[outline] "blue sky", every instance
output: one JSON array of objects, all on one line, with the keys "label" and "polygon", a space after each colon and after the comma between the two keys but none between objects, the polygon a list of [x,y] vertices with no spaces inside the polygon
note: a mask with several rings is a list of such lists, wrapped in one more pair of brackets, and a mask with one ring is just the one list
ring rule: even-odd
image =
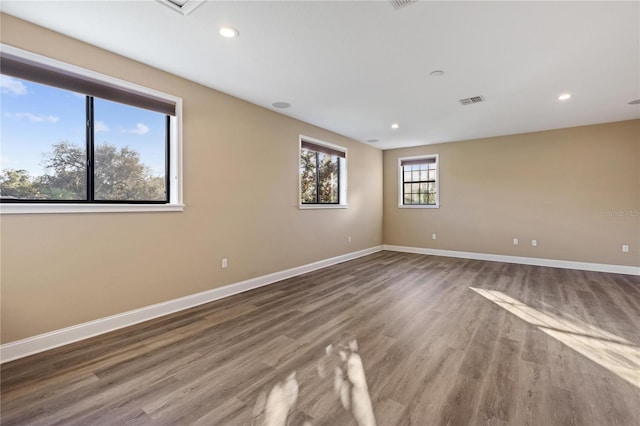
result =
[{"label": "blue sky", "polygon": [[[42,153],[52,152],[52,145],[65,140],[81,147],[85,147],[85,96],[80,94],[2,75],[0,81],[0,169],[27,169],[32,176],[38,176],[44,174]],[[94,103],[95,125],[95,144],[99,145],[105,142],[121,147],[127,146],[139,152],[142,162],[151,168],[154,175],[164,176],[165,135],[166,115],[100,99],[95,99]]]}]

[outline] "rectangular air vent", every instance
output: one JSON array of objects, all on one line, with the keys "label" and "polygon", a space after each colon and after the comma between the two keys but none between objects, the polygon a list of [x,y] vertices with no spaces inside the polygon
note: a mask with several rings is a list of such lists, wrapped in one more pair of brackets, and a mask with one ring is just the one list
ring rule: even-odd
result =
[{"label": "rectangular air vent", "polygon": [[392,5],[396,10],[406,6],[410,4],[414,3],[418,0],[389,0]]},{"label": "rectangular air vent", "polygon": [[160,3],[181,14],[185,16],[188,15],[205,2],[204,0],[156,0]]},{"label": "rectangular air vent", "polygon": [[484,102],[485,99],[481,96],[475,96],[473,97],[461,99],[458,101],[463,105],[468,105],[477,103]]}]

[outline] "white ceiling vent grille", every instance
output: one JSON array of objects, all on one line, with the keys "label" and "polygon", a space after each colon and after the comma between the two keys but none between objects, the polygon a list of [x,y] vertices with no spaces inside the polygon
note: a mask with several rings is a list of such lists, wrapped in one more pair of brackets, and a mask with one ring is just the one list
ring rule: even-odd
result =
[{"label": "white ceiling vent grille", "polygon": [[185,16],[191,13],[205,2],[204,0],[157,0],[158,2],[179,13]]},{"label": "white ceiling vent grille", "polygon": [[461,99],[458,101],[463,105],[468,105],[484,102],[485,100],[483,96],[475,96],[473,97]]},{"label": "white ceiling vent grille", "polygon": [[416,0],[389,0],[392,5],[396,10],[406,6],[410,4],[415,3],[418,1]]}]

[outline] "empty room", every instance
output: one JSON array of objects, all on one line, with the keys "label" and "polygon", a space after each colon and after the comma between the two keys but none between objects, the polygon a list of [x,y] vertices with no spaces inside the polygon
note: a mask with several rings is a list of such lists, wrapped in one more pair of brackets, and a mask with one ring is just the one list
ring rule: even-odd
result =
[{"label": "empty room", "polygon": [[0,7],[0,425],[242,425],[253,426],[536,425],[636,426],[640,424],[640,3],[636,1],[219,1],[177,0],[45,1],[2,0]]}]

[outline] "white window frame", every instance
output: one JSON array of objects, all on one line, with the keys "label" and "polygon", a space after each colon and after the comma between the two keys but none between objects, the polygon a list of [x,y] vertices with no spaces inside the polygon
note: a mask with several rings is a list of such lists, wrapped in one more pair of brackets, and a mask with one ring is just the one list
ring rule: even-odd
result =
[{"label": "white window frame", "polygon": [[[398,208],[436,209],[440,207],[440,194],[439,185],[440,181],[439,174],[440,169],[439,154],[430,154],[428,155],[423,155],[398,158]],[[402,162],[406,160],[421,160],[424,159],[435,159],[436,169],[436,180],[435,184],[436,188],[436,203],[431,205],[422,204],[418,205],[408,205],[404,204],[403,193],[403,179]]]},{"label": "white window frame", "polygon": [[[347,170],[348,152],[347,148],[303,135],[299,135],[298,142],[298,167],[297,171],[298,179],[298,206],[300,210],[327,209],[343,209],[348,208],[347,195]],[[345,155],[344,160],[339,162],[340,166],[339,173],[339,204],[302,204],[302,188],[300,170],[301,164],[302,142],[305,141],[343,152]]]},{"label": "white window frame", "polygon": [[0,214],[84,213],[148,212],[179,211],[184,211],[183,195],[182,140],[182,98],[132,83],[113,77],[17,48],[0,43],[0,49],[6,53],[61,70],[66,71],[97,80],[113,86],[149,95],[175,103],[175,116],[170,116],[170,127],[171,131],[169,152],[170,158],[169,203],[163,204],[123,204],[73,203],[0,203]]}]

